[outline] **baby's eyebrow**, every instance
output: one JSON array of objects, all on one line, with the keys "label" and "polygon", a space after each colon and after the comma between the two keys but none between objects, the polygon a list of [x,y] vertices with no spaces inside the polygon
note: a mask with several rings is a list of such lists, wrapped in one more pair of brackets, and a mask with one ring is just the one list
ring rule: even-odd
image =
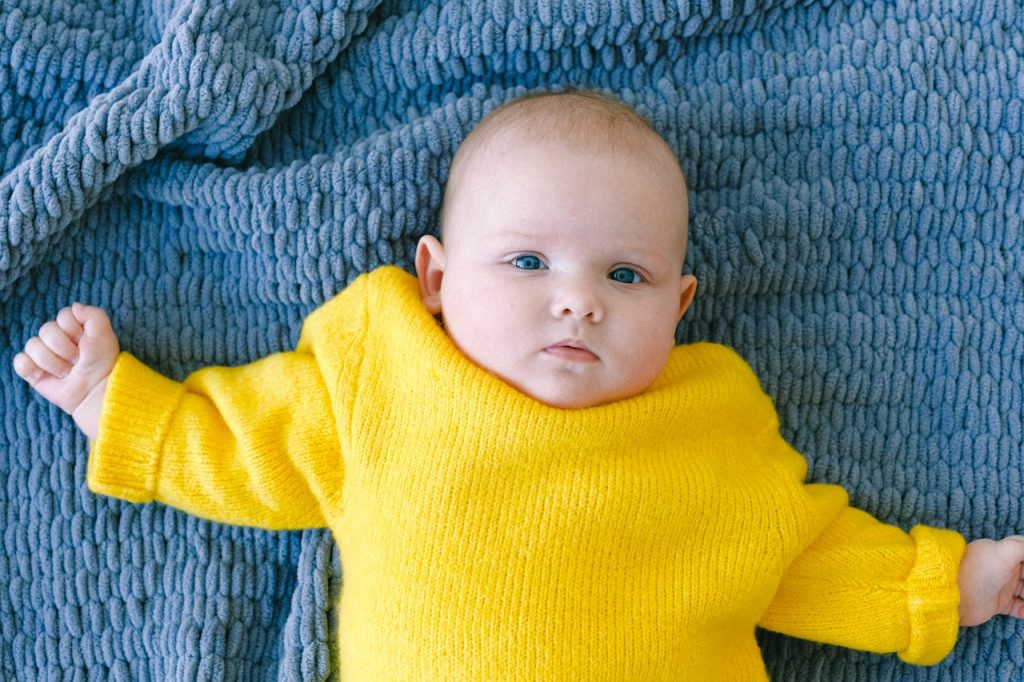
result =
[{"label": "baby's eyebrow", "polygon": [[[552,247],[551,240],[555,238],[546,231],[525,231],[514,229],[488,235],[483,238],[489,247],[514,250],[529,249],[544,251]],[[672,260],[663,250],[638,244],[629,246],[619,251],[609,251],[601,255],[601,259],[616,263],[629,263],[646,266],[660,265],[668,267]]]},{"label": "baby's eyebrow", "polygon": [[492,241],[502,242],[503,241],[534,241],[545,238],[547,235],[544,233],[537,233],[518,231],[503,231],[499,233],[490,235],[488,239]]},{"label": "baby's eyebrow", "polygon": [[665,265],[669,264],[671,260],[662,250],[644,249],[644,250],[625,252],[621,260],[628,262],[634,262],[639,264],[653,262]]}]

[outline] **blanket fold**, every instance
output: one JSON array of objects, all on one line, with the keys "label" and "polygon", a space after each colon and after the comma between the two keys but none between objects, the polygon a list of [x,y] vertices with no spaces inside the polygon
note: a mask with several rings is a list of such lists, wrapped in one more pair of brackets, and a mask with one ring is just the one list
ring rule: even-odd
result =
[{"label": "blanket fold", "polygon": [[[141,23],[156,22],[161,38],[143,55],[144,38],[133,42],[126,55],[142,57],[128,69],[127,60],[114,52],[118,43],[74,25],[80,15],[63,16],[54,10],[51,22],[13,10],[6,19],[6,35],[12,42],[8,72],[0,87],[17,81],[16,71],[36,68],[36,76],[57,82],[92,79],[97,60],[109,59],[108,74],[125,72],[122,82],[98,94],[67,119],[63,127],[10,169],[8,165],[0,185],[0,296],[33,262],[35,252],[44,251],[87,209],[105,197],[127,170],[153,158],[161,150],[210,162],[240,160],[258,134],[272,125],[282,111],[293,106],[352,36],[366,28],[368,12],[377,3],[328,3],[319,7],[303,3],[215,3],[199,0],[179,5],[162,23],[158,7],[136,6],[137,14],[130,18]],[[37,94],[37,104],[61,97],[52,86]],[[59,48],[71,59],[53,60]],[[26,55],[37,50],[40,54],[33,65]],[[87,88],[75,88],[64,93],[73,97]],[[109,21],[123,30],[125,24],[112,16]]]}]

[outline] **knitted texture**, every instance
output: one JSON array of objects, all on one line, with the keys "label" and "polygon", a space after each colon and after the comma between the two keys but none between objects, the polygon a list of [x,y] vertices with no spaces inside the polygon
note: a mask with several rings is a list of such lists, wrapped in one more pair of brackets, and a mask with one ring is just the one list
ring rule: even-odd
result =
[{"label": "knitted texture", "polygon": [[[409,268],[416,238],[433,227],[453,149],[485,111],[531,87],[578,84],[614,92],[649,116],[681,158],[691,186],[690,267],[702,285],[679,336],[732,344],[751,363],[779,409],[785,435],[809,459],[811,479],[844,484],[854,504],[905,528],[919,522],[956,529],[971,538],[1020,532],[1024,302],[1021,224],[1024,15],[1015,2],[948,0],[879,2],[691,1],[298,2],[130,2],[92,7],[65,0],[7,0],[0,9],[0,368],[59,307],[75,299],[107,307],[124,348],[175,379],[208,364],[239,364],[295,345],[302,318],[360,273],[385,262]],[[229,680],[330,678],[333,604],[341,579],[338,558],[325,532],[267,533],[205,523],[156,505],[137,507],[88,494],[84,483],[87,443],[64,414],[43,403],[8,369],[0,371],[0,529],[0,677],[7,679]],[[780,680],[1015,679],[1024,674],[1024,652],[1017,623],[998,621],[963,633],[950,658],[934,669],[909,668],[897,660],[766,635],[762,640],[769,672]]]}]

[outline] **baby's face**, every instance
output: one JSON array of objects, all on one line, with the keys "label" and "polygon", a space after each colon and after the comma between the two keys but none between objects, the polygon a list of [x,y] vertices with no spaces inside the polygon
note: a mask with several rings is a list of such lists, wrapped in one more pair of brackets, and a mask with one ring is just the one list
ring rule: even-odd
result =
[{"label": "baby's face", "polygon": [[651,385],[663,368],[674,345],[674,331],[695,290],[694,277],[681,275],[685,246],[686,197],[683,181],[667,151],[654,149],[649,157],[580,148],[576,145],[497,140],[489,142],[471,158],[448,210],[444,246],[431,236],[422,239],[416,256],[423,302],[434,314],[441,313],[448,335],[468,358],[533,398],[556,407],[586,407],[636,395]]}]

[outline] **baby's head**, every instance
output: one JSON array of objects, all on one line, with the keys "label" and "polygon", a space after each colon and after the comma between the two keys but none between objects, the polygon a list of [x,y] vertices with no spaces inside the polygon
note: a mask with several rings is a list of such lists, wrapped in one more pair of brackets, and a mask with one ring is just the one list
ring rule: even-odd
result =
[{"label": "baby's head", "polygon": [[688,209],[685,182],[676,157],[658,134],[625,104],[590,92],[532,95],[502,106],[486,117],[463,142],[452,161],[441,219],[441,240],[425,235],[417,246],[416,265],[422,300],[434,315],[440,314],[452,342],[471,360],[531,397],[556,407],[586,407],[633,396],[647,389],[662,371],[673,347],[676,325],[695,294],[696,279],[681,273],[685,254]]}]

